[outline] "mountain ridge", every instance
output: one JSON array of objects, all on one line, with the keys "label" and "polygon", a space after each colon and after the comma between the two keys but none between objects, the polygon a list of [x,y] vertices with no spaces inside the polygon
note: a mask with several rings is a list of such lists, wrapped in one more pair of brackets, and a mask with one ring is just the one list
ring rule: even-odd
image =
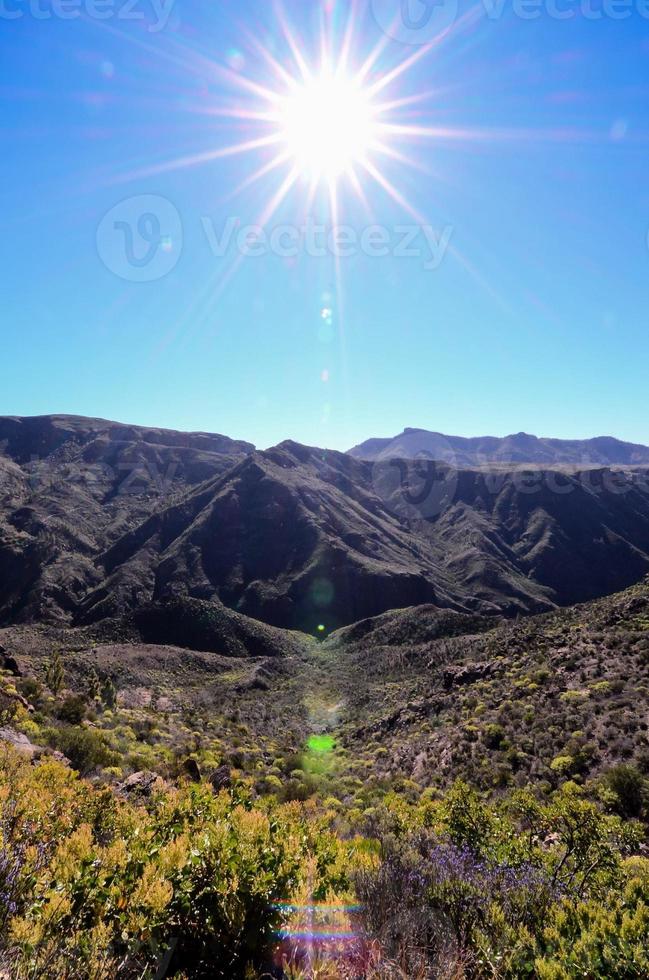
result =
[{"label": "mountain ridge", "polygon": [[47,417],[34,420],[0,419],[0,434],[5,433],[4,454],[0,456],[0,625],[42,622],[78,627],[129,615],[152,604],[188,600],[215,603],[276,628],[325,633],[395,608],[430,605],[459,612],[494,616],[537,612],[609,594],[634,584],[649,571],[649,469],[538,467],[531,473],[513,464],[455,468],[443,462],[386,458],[372,461],[287,440],[265,451],[224,437],[133,427],[74,417]]},{"label": "mountain ridge", "polygon": [[[455,436],[419,427],[406,427],[400,434],[390,437],[370,437],[345,452],[357,458],[373,460],[380,458],[414,458],[419,453],[428,454],[431,445],[439,448],[440,455],[432,457],[459,465],[478,465],[496,462],[563,463],[567,465],[649,465],[649,446],[622,440],[608,434],[584,439],[561,439],[553,437],[541,437],[521,431],[503,436]],[[258,449],[253,443],[204,430],[179,430],[62,413],[31,416],[9,415],[0,417],[0,458],[4,452],[24,463],[47,457],[70,442],[81,449],[100,436],[112,442],[133,441],[220,453],[250,453]],[[285,439],[276,445],[303,445],[291,439]]]},{"label": "mountain ridge", "polygon": [[394,458],[409,459],[421,457],[440,460],[458,466],[527,463],[537,465],[598,466],[615,465],[628,466],[649,465],[649,447],[623,441],[611,436],[600,436],[583,440],[569,440],[535,436],[522,432],[500,437],[487,436],[467,437],[452,436],[419,428],[407,428],[395,437],[369,439],[351,448],[348,453],[356,458],[375,461]]}]

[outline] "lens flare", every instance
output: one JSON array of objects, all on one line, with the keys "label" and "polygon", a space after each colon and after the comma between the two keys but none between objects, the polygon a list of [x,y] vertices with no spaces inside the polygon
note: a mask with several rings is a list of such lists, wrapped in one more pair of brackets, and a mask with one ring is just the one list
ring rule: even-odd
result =
[{"label": "lens flare", "polygon": [[279,903],[273,907],[284,919],[283,925],[275,934],[276,945],[274,959],[275,965],[283,969],[288,966],[301,976],[321,976],[320,968],[323,976],[364,976],[369,963],[369,947],[360,925],[361,906],[355,904]]}]

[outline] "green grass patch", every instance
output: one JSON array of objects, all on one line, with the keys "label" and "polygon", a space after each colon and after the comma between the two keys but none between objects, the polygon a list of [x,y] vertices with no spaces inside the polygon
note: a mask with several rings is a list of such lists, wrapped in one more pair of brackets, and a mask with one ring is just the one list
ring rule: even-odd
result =
[{"label": "green grass patch", "polygon": [[335,738],[331,735],[319,734],[317,735],[312,735],[307,742],[307,747],[309,751],[319,754],[326,754],[333,751],[335,744]]}]

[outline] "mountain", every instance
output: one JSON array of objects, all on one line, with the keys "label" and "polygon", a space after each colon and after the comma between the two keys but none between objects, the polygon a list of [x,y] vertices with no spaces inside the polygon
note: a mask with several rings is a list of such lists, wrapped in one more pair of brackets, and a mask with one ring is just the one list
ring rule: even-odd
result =
[{"label": "mountain", "polygon": [[428,458],[442,461],[457,467],[473,467],[494,464],[528,464],[536,466],[557,466],[562,465],[578,467],[635,466],[649,465],[649,447],[623,442],[611,437],[600,437],[587,440],[563,440],[546,438],[520,433],[501,438],[489,437],[464,438],[418,429],[408,428],[394,438],[370,439],[349,450],[349,454],[359,459],[374,460]]},{"label": "mountain", "polygon": [[276,626],[314,632],[321,623],[327,631],[392,608],[430,603],[439,607],[490,614],[537,611],[596,597],[631,585],[649,571],[649,487],[643,470],[616,476],[606,469],[570,474],[542,470],[531,484],[513,472],[491,473],[435,467],[419,485],[409,472],[401,483],[392,464],[359,463],[348,456],[285,443],[271,450],[251,454],[222,476],[207,482],[121,537],[96,559],[102,582],[80,602],[76,613],[86,622],[122,613],[143,601],[159,601],[186,594],[201,599],[215,598],[246,615]]},{"label": "mountain", "polygon": [[127,531],[198,484],[225,471],[255,448],[251,444],[212,434],[179,432],[69,416],[0,417],[0,621],[71,618],[77,599],[96,584],[102,574],[95,569],[94,558]]},{"label": "mountain", "polygon": [[[139,447],[140,454],[132,452],[131,456],[144,460],[154,458],[153,447],[158,449],[160,459],[177,461],[179,465],[185,460],[208,460],[215,455],[245,454],[255,449],[250,443],[233,440],[226,436],[208,433],[184,433],[171,430],[118,423],[100,419],[61,415],[26,417],[0,417],[0,450],[19,464],[56,458],[55,453],[65,450],[66,462],[76,458],[89,463],[99,458],[104,462],[124,460],[119,454],[127,447]],[[170,450],[176,450],[177,456],[173,456]]]},{"label": "mountain", "polygon": [[[491,615],[542,611],[610,594],[638,582],[649,570],[649,469],[540,467],[523,473],[516,466],[454,467],[425,460],[364,460],[287,441],[264,452],[222,436],[184,434],[91,420],[54,417],[35,420],[0,419],[5,448],[0,460],[0,626],[43,622],[73,628],[127,619],[144,609],[192,599],[280,628],[323,634],[391,609],[427,604],[461,613]],[[160,615],[155,642],[183,645],[172,615]]]}]

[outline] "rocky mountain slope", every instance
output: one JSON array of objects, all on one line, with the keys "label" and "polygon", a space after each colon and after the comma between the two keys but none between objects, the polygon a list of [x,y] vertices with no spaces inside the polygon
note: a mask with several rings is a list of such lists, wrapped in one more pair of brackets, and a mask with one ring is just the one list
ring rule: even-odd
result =
[{"label": "rocky mountain slope", "polygon": [[30,418],[0,417],[0,622],[72,619],[79,599],[101,579],[102,573],[95,565],[95,557],[129,530],[194,486],[227,470],[255,447],[217,435],[198,433],[189,434],[68,416],[47,416]]},{"label": "rocky mountain slope", "polygon": [[[221,436],[173,433],[97,421],[56,417],[38,420],[0,419],[4,455],[0,456],[0,624],[48,622],[64,626],[85,626],[132,616],[140,610],[189,599],[226,607],[272,626],[320,634],[391,609],[422,604],[485,615],[538,611],[594,598],[630,586],[649,571],[649,469],[540,468],[524,473],[515,467],[455,468],[426,461],[390,460],[372,462],[287,442],[263,453]],[[168,636],[158,630],[158,642],[172,642],[173,618],[166,617]]]},{"label": "rocky mountain slope", "polygon": [[397,610],[340,631],[325,642],[322,657],[334,679],[337,700],[344,706],[337,735],[359,772],[369,770],[371,786],[389,785],[392,780],[414,780],[417,784],[443,786],[460,776],[488,789],[542,780],[553,787],[568,777],[581,781],[620,763],[632,764],[649,774],[649,579],[627,591],[587,604],[499,625],[483,620],[426,607],[415,610]]},{"label": "rocky mountain slope", "polygon": [[[61,653],[68,693],[87,696],[94,675],[112,680],[116,693],[117,711],[94,719],[125,758],[126,771],[146,765],[169,776],[175,765],[169,753],[196,757],[202,767],[224,762],[254,780],[258,790],[301,800],[314,793],[335,798],[347,809],[372,807],[391,789],[416,798],[424,787],[446,788],[459,776],[488,791],[532,784],[550,789],[569,779],[583,784],[622,763],[649,775],[649,579],[623,592],[586,604],[507,622],[428,606],[391,611],[341,629],[323,641],[262,625],[225,609],[215,616],[210,603],[149,608],[127,619],[78,628],[19,626],[0,630],[0,683],[4,666],[19,690],[30,696],[34,678],[45,684],[52,658]],[[165,615],[177,623],[165,644]],[[184,632],[193,623],[201,623],[202,635]],[[43,745],[48,737],[47,722],[36,740]]]},{"label": "rocky mountain slope", "polygon": [[479,471],[436,470],[435,506],[431,515],[408,503],[413,484],[394,483],[391,465],[357,464],[347,456],[286,443],[268,452],[251,454],[229,472],[202,486],[120,538],[96,560],[103,573],[100,585],[85,596],[76,613],[86,621],[120,613],[142,601],[163,600],[181,593],[207,600],[216,597],[247,615],[279,626],[313,632],[321,623],[328,630],[392,608],[429,603],[458,610],[490,613],[538,610],[592,598],[631,585],[649,569],[649,488],[628,474],[621,484],[609,484],[610,471],[568,475],[545,474],[533,485],[521,484],[508,472],[493,479]]}]

